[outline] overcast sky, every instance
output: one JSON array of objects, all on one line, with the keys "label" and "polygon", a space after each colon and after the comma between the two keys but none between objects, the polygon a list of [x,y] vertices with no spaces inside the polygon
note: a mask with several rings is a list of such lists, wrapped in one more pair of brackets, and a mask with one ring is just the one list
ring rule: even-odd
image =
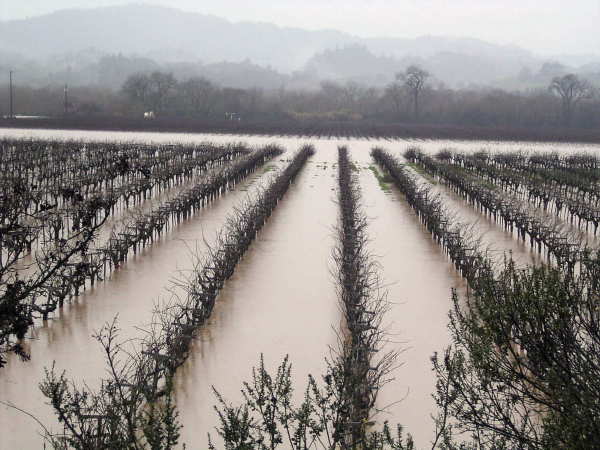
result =
[{"label": "overcast sky", "polygon": [[[502,44],[516,44],[542,54],[577,53],[600,54],[600,0],[318,0],[155,0],[146,2],[138,0],[134,3],[151,3],[174,7],[184,10],[215,15],[235,21],[249,20],[275,23],[281,25],[312,29],[328,28],[346,31],[359,36],[379,36],[412,37],[423,35],[470,36]],[[47,13],[64,8],[85,8],[132,3],[132,0],[0,0],[0,20],[24,18]]]}]

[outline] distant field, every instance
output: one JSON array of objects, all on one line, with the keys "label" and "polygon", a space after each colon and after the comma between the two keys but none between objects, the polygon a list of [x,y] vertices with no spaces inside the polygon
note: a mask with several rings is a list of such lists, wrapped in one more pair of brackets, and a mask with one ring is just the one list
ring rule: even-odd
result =
[{"label": "distant field", "polygon": [[109,117],[72,117],[70,118],[52,118],[0,119],[0,128],[24,128],[132,131],[140,131],[210,133],[221,133],[286,136],[369,138],[391,139],[400,138],[429,139],[554,142],[600,143],[600,131],[591,129],[531,128],[522,128],[464,127],[456,126],[364,121],[342,122],[310,121],[275,121],[271,122],[231,121],[202,121],[178,118],[158,118],[151,120]]}]

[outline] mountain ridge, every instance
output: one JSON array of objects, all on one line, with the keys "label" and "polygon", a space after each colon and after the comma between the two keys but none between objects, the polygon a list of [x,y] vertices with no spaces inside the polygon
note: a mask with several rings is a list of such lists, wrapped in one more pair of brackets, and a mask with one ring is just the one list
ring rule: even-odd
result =
[{"label": "mountain ridge", "polygon": [[[421,64],[439,80],[450,85],[489,85],[503,79],[514,77],[523,70],[537,71],[545,60],[525,49],[512,45],[500,45],[474,38],[425,35],[414,38],[381,37],[365,38],[332,29],[313,30],[291,27],[284,27],[266,22],[233,22],[213,15],[190,12],[163,6],[132,3],[127,5],[86,9],[82,8],[61,10],[37,17],[0,22],[0,54],[6,61],[0,67],[5,68],[12,59],[24,59],[53,68],[52,72],[71,71],[110,55],[125,55],[137,58],[150,58],[160,64],[185,63],[206,64],[251,62],[268,70],[275,70],[286,76],[309,69],[311,76],[318,79],[353,79],[381,83],[391,80],[394,74],[389,70],[397,70],[410,64]],[[356,47],[364,47],[378,59],[357,59],[355,71],[320,63],[319,56],[328,51],[342,51]],[[587,62],[592,68],[599,60]],[[368,60],[376,64],[368,68]]]}]

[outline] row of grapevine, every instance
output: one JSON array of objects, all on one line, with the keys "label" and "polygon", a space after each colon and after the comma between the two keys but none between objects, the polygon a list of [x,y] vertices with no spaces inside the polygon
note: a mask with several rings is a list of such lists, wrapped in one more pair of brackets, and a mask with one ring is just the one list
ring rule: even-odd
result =
[{"label": "row of grapevine", "polygon": [[[477,176],[489,183],[521,198],[546,211],[553,212],[559,217],[564,217],[572,223],[577,219],[578,226],[582,227],[582,221],[586,229],[592,224],[596,233],[600,224],[600,190],[597,169],[577,169],[578,174],[569,174],[569,179],[565,181],[554,176],[548,176],[546,171],[538,170],[533,172],[528,170],[517,170],[506,167],[498,167],[487,154],[464,155],[448,151],[443,151],[435,157],[442,162],[458,169],[462,169],[465,173]],[[494,157],[503,156],[505,154],[499,154]]]},{"label": "row of grapevine", "polygon": [[334,250],[334,259],[337,265],[337,275],[338,295],[347,333],[343,333],[346,337],[339,350],[338,369],[342,374],[340,398],[341,402],[339,424],[336,430],[340,445],[349,448],[367,448],[369,426],[373,421],[373,416],[379,390],[387,379],[397,357],[394,351],[381,355],[385,335],[381,323],[386,310],[385,298],[378,292],[379,284],[375,263],[368,251],[368,239],[367,220],[360,206],[361,193],[348,156],[348,149],[341,146],[338,150],[338,195],[340,215],[340,225],[338,231],[338,244]]},{"label": "row of grapevine", "polygon": [[[69,383],[64,376],[51,372],[41,388],[65,424],[66,435],[50,437],[55,447],[67,444],[77,448],[88,442],[97,442],[97,448],[108,448],[150,445],[154,438],[176,443],[177,433],[175,415],[165,422],[165,415],[174,414],[170,394],[172,377],[179,366],[186,360],[197,329],[204,324],[212,312],[217,296],[224,284],[233,274],[236,266],[258,234],[314,150],[311,146],[305,146],[294,156],[289,164],[263,189],[259,190],[254,198],[249,199],[229,216],[215,243],[204,257],[198,260],[183,297],[174,299],[157,311],[153,321],[156,325],[140,343],[141,351],[128,355],[125,362],[119,360],[122,351],[115,339],[117,331],[114,324],[108,326],[99,337],[108,355],[115,376],[103,384],[99,391],[95,392],[86,387],[79,388]],[[71,398],[79,401],[77,410],[72,409]],[[158,430],[152,427],[163,427],[165,423],[172,428]]]},{"label": "row of grapevine", "polygon": [[579,243],[570,235],[563,232],[555,226],[548,225],[548,221],[533,214],[529,205],[499,193],[494,189],[469,177],[465,177],[463,173],[436,161],[431,157],[412,148],[405,153],[405,157],[411,162],[416,164],[428,173],[441,179],[469,202],[481,208],[496,220],[500,220],[507,229],[512,230],[516,229],[520,238],[524,240],[529,236],[530,244],[537,247],[540,252],[544,247],[550,256],[554,257],[557,263],[573,270],[581,256],[581,249]]},{"label": "row of grapevine", "polygon": [[[459,225],[450,230],[447,214],[438,198],[432,198],[426,189],[418,187],[414,179],[398,160],[382,149],[373,149],[372,156],[389,174],[429,230],[448,251],[452,260],[460,268],[469,285],[467,297],[463,299],[453,292],[454,307],[451,313],[450,329],[453,343],[441,357],[435,354],[433,361],[438,380],[435,397],[440,413],[436,420],[441,434],[449,447],[521,448],[536,449],[559,448],[594,448],[597,436],[600,390],[594,380],[600,375],[597,355],[600,349],[600,312],[597,307],[599,283],[600,253],[586,249],[580,272],[575,273],[565,267],[546,265],[518,268],[509,255],[499,268],[479,249],[473,240],[463,236]],[[465,263],[464,254],[471,255]]]},{"label": "row of grapevine", "polygon": [[[181,220],[218,196],[271,158],[282,153],[280,147],[269,147],[250,153],[229,165],[218,164],[200,177],[196,184],[145,214],[139,214],[118,231],[105,243],[98,243],[98,234],[109,217],[116,200],[113,196],[96,196],[88,202],[81,202],[75,210],[81,226],[58,239],[50,239],[40,244],[32,256],[28,256],[33,234],[16,233],[12,228],[15,224],[4,221],[0,240],[2,244],[0,256],[0,345],[3,352],[11,351],[25,358],[29,357],[20,343],[36,318],[45,319],[68,299],[81,293],[89,285],[104,278],[108,269],[114,268],[126,260],[129,251],[149,242],[167,227],[171,220]],[[205,158],[231,159],[231,149],[217,149],[213,153],[209,152]],[[23,221],[22,216],[17,215],[14,222]]]}]

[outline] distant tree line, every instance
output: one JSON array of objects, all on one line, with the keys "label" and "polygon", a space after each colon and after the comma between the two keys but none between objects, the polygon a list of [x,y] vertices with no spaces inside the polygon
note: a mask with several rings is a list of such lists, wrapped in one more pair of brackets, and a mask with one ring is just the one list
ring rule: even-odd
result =
[{"label": "distant tree line", "polygon": [[[203,120],[231,120],[254,121],[305,120],[356,121],[365,119],[387,122],[406,122],[441,125],[511,127],[547,127],[564,126],[587,129],[600,127],[600,96],[598,88],[573,73],[555,77],[547,88],[513,92],[499,89],[453,89],[432,81],[429,73],[415,65],[397,74],[395,80],[384,88],[378,88],[354,82],[323,81],[317,90],[291,90],[275,86],[271,90],[222,87],[202,77],[195,77],[179,80],[171,73],[156,71],[131,75],[118,91],[97,87],[75,87],[69,90],[69,101],[65,106],[63,86],[36,88],[17,86],[14,91],[16,113],[26,115],[91,115],[141,117],[151,110],[156,117],[182,117]],[[0,91],[0,115],[8,114],[8,89]]]}]

